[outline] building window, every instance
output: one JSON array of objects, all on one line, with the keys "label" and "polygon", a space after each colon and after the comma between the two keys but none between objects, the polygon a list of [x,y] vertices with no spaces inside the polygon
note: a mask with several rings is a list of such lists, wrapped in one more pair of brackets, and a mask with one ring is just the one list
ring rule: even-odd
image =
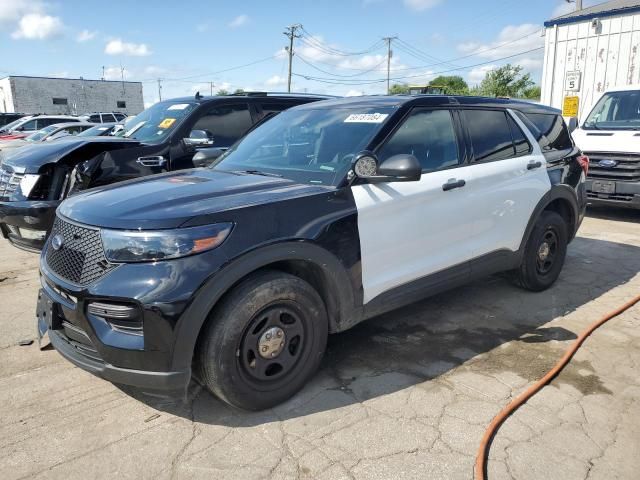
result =
[{"label": "building window", "polygon": [[53,100],[53,105],[68,105],[68,99],[66,98],[55,98],[55,97],[51,100]]},{"label": "building window", "polygon": [[117,108],[126,108],[126,102],[124,101],[117,101]]}]

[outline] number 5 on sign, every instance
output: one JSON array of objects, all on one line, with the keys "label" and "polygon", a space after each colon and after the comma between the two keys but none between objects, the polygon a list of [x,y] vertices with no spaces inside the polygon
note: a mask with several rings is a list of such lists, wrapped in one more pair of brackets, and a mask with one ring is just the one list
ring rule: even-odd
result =
[{"label": "number 5 on sign", "polygon": [[577,96],[565,96],[563,102],[562,115],[566,117],[578,117],[579,97]]}]

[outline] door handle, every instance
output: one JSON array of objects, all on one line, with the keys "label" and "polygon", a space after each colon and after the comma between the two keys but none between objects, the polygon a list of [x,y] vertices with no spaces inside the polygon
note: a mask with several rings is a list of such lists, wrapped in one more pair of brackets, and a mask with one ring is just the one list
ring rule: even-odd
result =
[{"label": "door handle", "polygon": [[533,170],[541,167],[542,166],[542,162],[540,161],[530,161],[527,165],[527,170]]},{"label": "door handle", "polygon": [[168,161],[162,156],[147,156],[145,157],[140,157],[137,159],[137,163],[143,166],[148,167],[164,167]]},{"label": "door handle", "polygon": [[443,191],[446,191],[454,189],[463,187],[466,185],[466,181],[461,179],[462,180],[450,179],[444,184],[442,186]]}]

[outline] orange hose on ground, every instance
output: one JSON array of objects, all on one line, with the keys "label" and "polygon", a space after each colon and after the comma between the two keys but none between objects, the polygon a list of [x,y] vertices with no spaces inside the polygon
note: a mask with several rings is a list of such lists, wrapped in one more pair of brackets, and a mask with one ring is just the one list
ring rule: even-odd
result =
[{"label": "orange hose on ground", "polygon": [[486,471],[488,452],[493,438],[501,424],[522,405],[546,385],[567,365],[578,349],[590,335],[595,330],[608,321],[624,312],[640,301],[640,294],[617,309],[607,314],[583,331],[552,369],[542,378],[537,382],[528,388],[511,402],[500,412],[494,418],[483,435],[477,455],[475,466],[475,476],[476,480],[486,480]]}]

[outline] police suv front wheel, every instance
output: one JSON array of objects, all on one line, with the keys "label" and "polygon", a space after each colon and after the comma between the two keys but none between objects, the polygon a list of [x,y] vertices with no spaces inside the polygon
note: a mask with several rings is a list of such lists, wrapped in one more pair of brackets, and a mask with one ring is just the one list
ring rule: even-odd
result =
[{"label": "police suv front wheel", "polygon": [[233,289],[211,315],[199,341],[197,356],[200,380],[215,395],[231,405],[248,410],[261,410],[277,405],[295,394],[317,370],[325,350],[328,332],[328,320],[325,306],[320,296],[312,286],[298,277],[277,271],[265,271],[248,278]]}]

